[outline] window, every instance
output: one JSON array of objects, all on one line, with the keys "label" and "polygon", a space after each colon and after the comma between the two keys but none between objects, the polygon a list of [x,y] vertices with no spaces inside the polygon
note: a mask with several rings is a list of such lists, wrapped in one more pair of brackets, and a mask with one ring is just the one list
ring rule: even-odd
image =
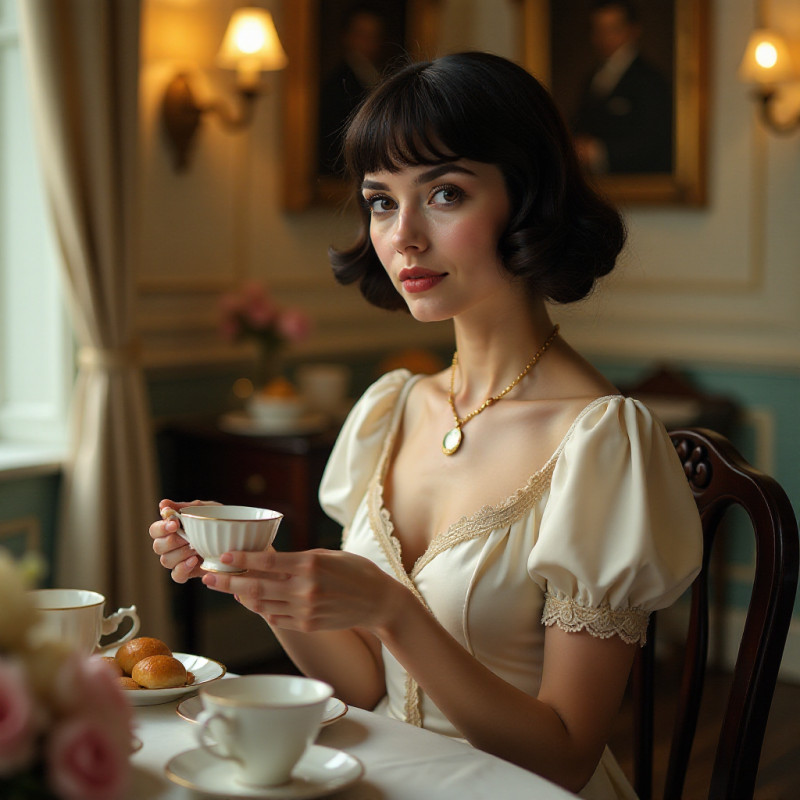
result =
[{"label": "window", "polygon": [[64,445],[67,410],[73,375],[72,343],[65,312],[57,251],[35,147],[31,109],[18,33],[18,20],[15,0],[0,0],[0,447],[13,442]]}]

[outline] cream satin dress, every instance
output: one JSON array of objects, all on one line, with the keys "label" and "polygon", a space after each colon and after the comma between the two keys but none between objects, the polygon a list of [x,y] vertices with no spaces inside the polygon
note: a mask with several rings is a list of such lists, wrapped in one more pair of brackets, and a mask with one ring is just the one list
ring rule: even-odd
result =
[{"label": "cream satin dress", "polygon": [[[402,565],[400,542],[394,537],[391,517],[383,503],[383,484],[408,392],[419,377],[398,369],[382,377],[366,391],[347,418],[322,478],[320,499],[325,512],[344,527],[343,549],[369,558],[408,587],[468,652],[507,682],[535,697],[541,677],[545,626],[555,624],[568,631],[585,630],[598,637],[620,636],[626,642],[644,643],[649,612],[673,604],[698,573],[702,555],[702,537],[697,510],[678,459],[664,427],[642,403],[615,395],[591,401],[580,413],[552,457],[502,503],[477,509],[437,534],[409,574]],[[420,690],[398,662],[384,649],[387,695],[375,710],[448,736],[461,735]],[[607,747],[598,768],[580,796],[588,800],[635,798],[635,794]]]}]

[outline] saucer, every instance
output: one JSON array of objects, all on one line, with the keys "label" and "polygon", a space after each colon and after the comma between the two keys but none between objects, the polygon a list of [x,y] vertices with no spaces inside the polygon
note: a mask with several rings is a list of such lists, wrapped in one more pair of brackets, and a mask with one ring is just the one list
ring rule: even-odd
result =
[{"label": "saucer", "polygon": [[294,768],[290,783],[275,787],[250,787],[235,781],[231,763],[211,757],[201,748],[184,752],[172,758],[164,768],[167,778],[180,786],[218,796],[230,798],[264,798],[268,800],[308,800],[337,792],[360,779],[364,772],[363,764],[354,757],[340,750],[316,745],[311,745]]},{"label": "saucer", "polygon": [[259,418],[242,411],[234,411],[222,415],[219,419],[219,427],[226,432],[245,435],[262,436],[298,435],[316,432],[325,430],[330,423],[327,416],[318,412],[307,412],[295,419],[282,420],[278,419]]},{"label": "saucer", "polygon": [[[133,706],[142,706],[155,705],[168,702],[197,691],[202,686],[223,677],[226,672],[226,667],[217,661],[200,656],[178,652],[174,652],[172,656],[182,663],[187,670],[195,676],[194,682],[188,685],[174,688],[154,689],[138,689],[126,690],[124,694]],[[114,655],[110,650],[106,655]]]},{"label": "saucer", "polygon": [[[202,710],[202,700],[199,695],[194,695],[185,699],[179,703],[176,709],[177,714],[184,719],[190,722],[196,722],[199,715]],[[321,724],[324,727],[343,717],[347,713],[348,707],[344,702],[336,698],[330,698],[326,705]]]}]

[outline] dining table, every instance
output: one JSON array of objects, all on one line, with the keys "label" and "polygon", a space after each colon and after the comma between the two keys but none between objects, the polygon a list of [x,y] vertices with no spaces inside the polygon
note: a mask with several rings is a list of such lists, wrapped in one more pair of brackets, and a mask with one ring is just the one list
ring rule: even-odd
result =
[{"label": "dining table", "polygon": [[154,705],[139,706],[134,709],[135,733],[140,747],[131,757],[132,770],[129,800],[186,800],[222,796],[232,798],[262,796],[271,800],[329,796],[343,800],[463,800],[491,798],[535,800],[569,800],[575,796],[540,776],[473,747],[466,742],[425,730],[371,711],[342,705],[344,711],[336,720],[322,727],[315,743],[316,751],[341,755],[358,768],[341,787],[321,785],[316,787],[295,783],[257,793],[219,790],[175,781],[174,764],[195,756],[199,765],[216,760],[197,749],[196,722],[177,713],[185,697]]}]

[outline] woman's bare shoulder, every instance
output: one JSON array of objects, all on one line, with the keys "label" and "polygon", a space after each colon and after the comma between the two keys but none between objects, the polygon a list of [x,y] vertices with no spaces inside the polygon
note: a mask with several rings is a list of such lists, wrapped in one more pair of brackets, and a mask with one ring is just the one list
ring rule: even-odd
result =
[{"label": "woman's bare shoulder", "polygon": [[561,400],[567,409],[603,396],[619,394],[617,387],[583,356],[565,342],[560,342],[553,359],[547,367],[547,378],[542,387],[544,396],[551,400]]},{"label": "woman's bare shoulder", "polygon": [[587,360],[565,343],[562,343],[547,371],[543,371],[543,377],[547,379],[542,382],[539,406],[543,413],[539,416],[542,432],[546,437],[549,446],[558,444],[581,413],[594,401],[601,398],[620,394],[618,388]]}]

